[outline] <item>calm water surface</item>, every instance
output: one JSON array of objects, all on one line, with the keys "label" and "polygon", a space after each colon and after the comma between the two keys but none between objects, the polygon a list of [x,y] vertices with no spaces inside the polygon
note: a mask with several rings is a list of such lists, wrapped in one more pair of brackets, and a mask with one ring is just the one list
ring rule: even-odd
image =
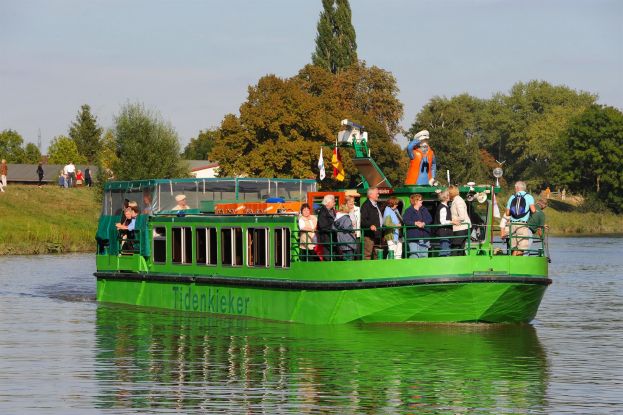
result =
[{"label": "calm water surface", "polygon": [[179,413],[346,413],[490,414],[623,413],[623,238],[552,238],[550,275],[555,282],[547,291],[536,320],[530,325],[355,325],[320,327],[172,313],[95,303],[94,258],[90,255],[0,257],[0,414]]}]

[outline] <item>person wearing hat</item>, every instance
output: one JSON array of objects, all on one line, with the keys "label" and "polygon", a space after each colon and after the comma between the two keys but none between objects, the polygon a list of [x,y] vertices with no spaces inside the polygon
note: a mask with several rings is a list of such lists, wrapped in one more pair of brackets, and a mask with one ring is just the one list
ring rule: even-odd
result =
[{"label": "person wearing hat", "polygon": [[437,169],[435,156],[433,150],[428,145],[429,134],[428,130],[422,130],[416,134],[407,147],[407,153],[410,159],[410,163],[409,168],[405,182],[406,185],[433,185],[435,178]]},{"label": "person wearing hat", "polygon": [[186,196],[182,194],[180,194],[175,196],[175,201],[176,199],[177,205],[171,210],[185,210],[190,208],[187,204],[186,200]]}]

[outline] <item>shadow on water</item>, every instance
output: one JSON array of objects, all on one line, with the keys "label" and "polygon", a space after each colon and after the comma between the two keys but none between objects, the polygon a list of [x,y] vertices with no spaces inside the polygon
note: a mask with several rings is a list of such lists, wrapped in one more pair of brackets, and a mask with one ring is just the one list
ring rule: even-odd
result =
[{"label": "shadow on water", "polygon": [[95,302],[96,298],[96,294],[92,285],[86,286],[83,284],[79,284],[68,282],[62,282],[51,285],[44,285],[34,288],[35,295],[49,298],[55,300],[71,302]]},{"label": "shadow on water", "polygon": [[235,413],[307,413],[311,412],[356,413],[410,412],[415,413],[541,413],[545,405],[548,376],[548,360],[534,328],[529,325],[368,325],[312,326],[183,314],[106,305],[98,305],[96,324],[96,377],[98,384],[96,403],[99,408],[133,409],[140,408],[143,413],[170,410]]}]

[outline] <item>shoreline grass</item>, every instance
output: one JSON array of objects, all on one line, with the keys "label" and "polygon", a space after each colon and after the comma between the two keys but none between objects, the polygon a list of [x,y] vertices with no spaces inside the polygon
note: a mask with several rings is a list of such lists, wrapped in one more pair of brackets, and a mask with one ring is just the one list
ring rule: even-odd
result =
[{"label": "shoreline grass", "polygon": [[[0,255],[87,252],[95,252],[95,237],[100,210],[100,206],[95,197],[95,189],[83,188],[64,189],[53,185],[47,185],[40,188],[34,185],[21,185],[9,184],[5,192],[0,194]],[[616,215],[612,213],[590,212],[579,212],[575,206],[568,204],[553,203],[545,210],[546,222],[550,228],[550,236],[620,236],[623,232],[623,215]]]}]

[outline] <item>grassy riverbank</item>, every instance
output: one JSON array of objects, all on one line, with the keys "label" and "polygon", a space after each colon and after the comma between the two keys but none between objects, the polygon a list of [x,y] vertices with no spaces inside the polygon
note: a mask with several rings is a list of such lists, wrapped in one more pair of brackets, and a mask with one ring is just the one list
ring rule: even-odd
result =
[{"label": "grassy riverbank", "polygon": [[[30,185],[9,185],[6,193],[0,193],[0,255],[13,254],[27,254],[85,252],[94,251],[95,247],[94,239],[100,207],[94,197],[94,189],[81,188],[63,189],[50,185],[40,188]],[[611,213],[581,213],[575,205],[552,200],[546,212],[546,221],[550,228],[550,235],[561,235],[623,234],[623,215],[615,215]]]},{"label": "grassy riverbank", "polygon": [[83,188],[63,189],[49,184],[41,188],[31,185],[19,185],[9,184],[5,192],[0,194],[0,255],[11,254],[28,254],[82,252],[94,251],[95,247],[94,239],[100,208],[94,197],[94,189]]}]

